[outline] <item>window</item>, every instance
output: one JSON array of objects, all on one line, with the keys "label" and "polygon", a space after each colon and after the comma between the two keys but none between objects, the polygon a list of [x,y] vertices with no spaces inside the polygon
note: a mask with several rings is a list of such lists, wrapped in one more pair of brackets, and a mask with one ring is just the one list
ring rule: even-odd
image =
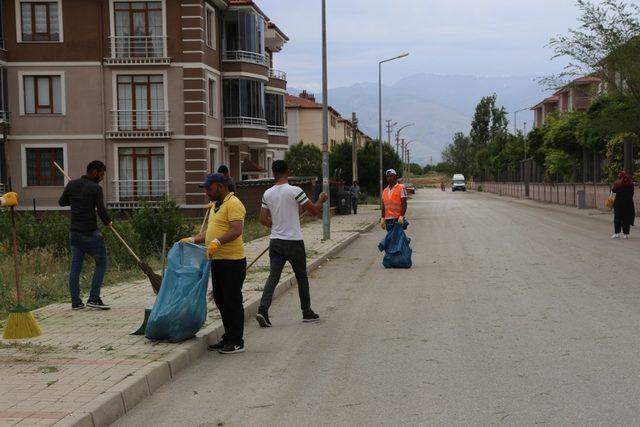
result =
[{"label": "window", "polygon": [[218,163],[218,149],[216,148],[210,148],[209,151],[209,164],[211,173],[215,173],[217,171]]},{"label": "window", "polygon": [[331,127],[335,128],[337,123],[335,116],[331,116],[331,121],[330,119]]},{"label": "window", "polygon": [[269,93],[265,93],[265,98],[266,118],[268,126],[274,126],[285,127],[285,106],[284,95]]},{"label": "window", "polygon": [[167,114],[165,110],[164,87],[164,79],[162,75],[117,75],[117,130],[124,131],[159,131],[166,130]]},{"label": "window", "polygon": [[61,76],[45,75],[28,75],[23,76],[24,110],[24,114],[63,114],[62,101],[62,89]]},{"label": "window", "polygon": [[54,161],[64,168],[64,155],[63,148],[59,147],[53,147],[49,148],[25,148],[26,164],[26,176],[27,186],[64,186],[64,176],[57,170],[53,164]]},{"label": "window", "polygon": [[228,11],[224,15],[224,45],[225,51],[243,51],[264,54],[264,31],[265,23],[263,17],[251,10],[244,9]]},{"label": "window", "polygon": [[209,6],[207,6],[206,11],[206,44],[213,49],[216,49],[216,27],[215,22],[216,24],[215,10]]},{"label": "window", "polygon": [[162,1],[151,1],[131,2],[123,1],[114,3],[115,51],[117,57],[160,57],[164,55],[164,35],[162,13]]},{"label": "window", "polygon": [[56,42],[61,40],[60,33],[61,22],[60,18],[58,1],[44,1],[40,2],[26,1],[20,1],[20,27],[21,41],[27,42],[36,41],[54,41]]},{"label": "window", "polygon": [[264,119],[265,115],[264,108],[264,85],[261,81],[249,79],[224,79],[223,83],[224,103],[224,116],[229,118],[240,117]]},{"label": "window", "polygon": [[209,116],[213,117],[217,117],[217,107],[218,103],[217,94],[217,81],[213,78],[209,77],[208,82],[208,87],[207,112]]},{"label": "window", "polygon": [[118,149],[118,175],[119,179],[117,188],[120,200],[156,199],[164,196],[168,192],[166,179],[164,147],[122,147]]}]

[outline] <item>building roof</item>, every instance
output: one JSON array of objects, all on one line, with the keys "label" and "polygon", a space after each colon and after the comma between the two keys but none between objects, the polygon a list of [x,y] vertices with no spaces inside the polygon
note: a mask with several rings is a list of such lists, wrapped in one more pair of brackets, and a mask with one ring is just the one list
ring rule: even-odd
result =
[{"label": "building roof", "polygon": [[255,173],[259,173],[266,172],[266,170],[259,165],[248,158],[245,158],[242,163],[242,172]]},{"label": "building roof", "polygon": [[547,98],[542,101],[529,109],[534,110],[548,104],[555,104],[559,103],[559,97],[555,95],[552,96]]},{"label": "building roof", "polygon": [[316,102],[309,99],[291,95],[287,94],[285,98],[287,108],[315,109],[322,109],[323,107],[322,105]]},{"label": "building roof", "polygon": [[268,21],[269,21],[269,19],[267,15],[261,10],[253,0],[227,0],[227,2],[231,7],[236,6],[247,6],[252,7]]},{"label": "building roof", "polygon": [[285,41],[289,41],[290,40],[288,36],[274,23],[270,21],[267,23],[267,27],[276,31]]},{"label": "building roof", "polygon": [[572,81],[559,89],[554,95],[557,95],[564,92],[568,91],[571,87],[576,86],[581,86],[588,85],[601,82],[601,78],[594,76],[583,76]]}]

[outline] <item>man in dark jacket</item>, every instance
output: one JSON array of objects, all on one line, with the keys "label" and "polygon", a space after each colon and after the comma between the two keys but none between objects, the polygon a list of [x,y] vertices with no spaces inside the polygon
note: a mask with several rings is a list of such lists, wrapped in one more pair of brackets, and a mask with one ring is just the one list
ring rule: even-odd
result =
[{"label": "man in dark jacket", "polygon": [[104,178],[106,170],[105,164],[98,160],[90,162],[87,167],[86,174],[79,179],[73,180],[68,183],[59,201],[59,206],[71,206],[70,242],[72,257],[71,268],[69,276],[69,287],[72,303],[72,309],[76,310],[86,308],[80,297],[80,277],[85,255],[89,255],[94,258],[96,266],[92,281],[90,295],[86,306],[104,310],[111,309],[108,305],[103,303],[100,296],[101,288],[107,268],[107,255],[104,237],[98,229],[96,211],[101,220],[106,226],[110,226],[112,221],[105,208],[103,192],[99,184]]}]

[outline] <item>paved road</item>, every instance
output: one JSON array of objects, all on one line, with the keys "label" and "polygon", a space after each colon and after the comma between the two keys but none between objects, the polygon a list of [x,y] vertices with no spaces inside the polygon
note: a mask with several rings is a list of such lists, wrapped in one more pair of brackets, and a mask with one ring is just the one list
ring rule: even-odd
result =
[{"label": "paved road", "polygon": [[382,235],[377,230],[363,237],[322,269],[312,280],[314,306],[324,319],[316,325],[301,324],[296,292],[289,292],[272,306],[273,329],[261,330],[252,322],[247,329],[247,354],[233,356],[209,354],[118,422],[123,426],[158,425],[260,425],[264,426],[295,425],[567,425],[638,425],[640,421],[640,282],[640,240],[611,241],[611,225],[592,218],[528,207],[479,195],[423,190],[410,204],[415,267],[409,271],[383,270],[375,244]]}]

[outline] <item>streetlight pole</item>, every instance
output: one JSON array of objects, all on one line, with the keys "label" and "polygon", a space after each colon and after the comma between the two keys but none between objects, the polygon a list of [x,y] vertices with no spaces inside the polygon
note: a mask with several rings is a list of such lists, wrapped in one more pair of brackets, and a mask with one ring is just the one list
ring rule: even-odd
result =
[{"label": "streetlight pole", "polygon": [[399,128],[397,132],[396,133],[396,151],[399,155],[400,153],[400,134],[402,130],[408,127],[415,126],[415,124],[411,123],[413,124],[408,124]]},{"label": "streetlight pole", "polygon": [[382,207],[383,183],[383,151],[382,128],[382,64],[406,57],[410,54],[405,52],[404,54],[391,58],[383,60],[379,62],[379,132],[378,136],[379,144],[379,187],[380,203]]},{"label": "streetlight pole", "polygon": [[524,150],[525,160],[526,160],[528,155],[527,150],[528,152],[527,139],[527,122],[524,122]]},{"label": "streetlight pole", "polygon": [[525,108],[523,108],[514,112],[514,136],[517,135],[517,114],[520,112],[526,111],[530,109],[527,107]]},{"label": "streetlight pole", "polygon": [[[410,144],[416,141],[415,139],[408,142],[406,142],[403,138],[402,143],[402,159],[401,157],[403,168],[403,177],[406,173],[407,167],[407,161],[404,160],[406,160],[408,156],[407,156],[409,151],[408,148]],[[410,168],[410,161],[408,167]]]},{"label": "streetlight pole", "polygon": [[[322,159],[323,191],[328,195],[330,194],[329,175],[328,133],[328,93],[327,62],[327,33],[326,10],[326,0],[322,0],[322,77],[323,99],[323,132]],[[323,240],[329,240],[331,236],[330,231],[330,198],[323,206]]]}]

